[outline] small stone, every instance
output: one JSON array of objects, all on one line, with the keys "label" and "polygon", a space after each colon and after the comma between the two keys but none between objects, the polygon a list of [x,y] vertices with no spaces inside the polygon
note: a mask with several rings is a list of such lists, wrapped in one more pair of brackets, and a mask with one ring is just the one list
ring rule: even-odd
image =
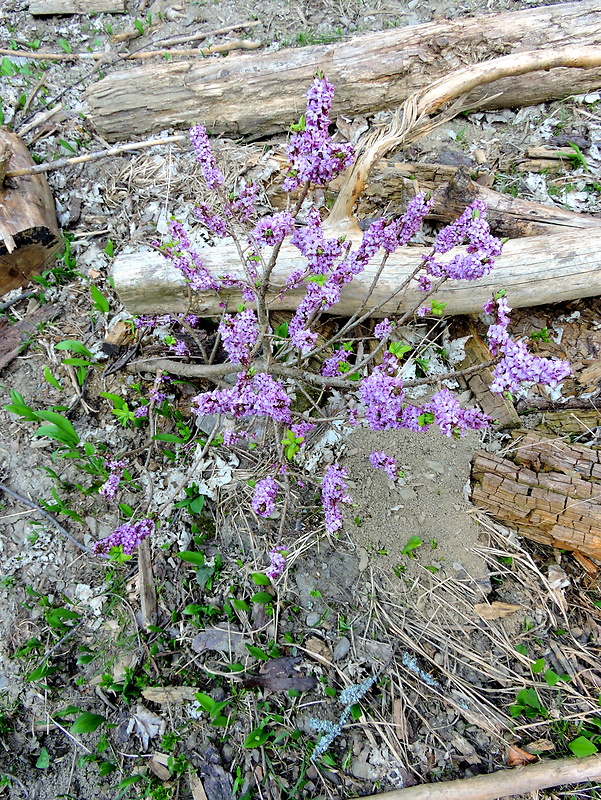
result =
[{"label": "small stone", "polygon": [[425,462],[428,469],[432,470],[441,476],[444,472],[444,468],[441,463],[437,461],[428,460]]},{"label": "small stone", "polygon": [[333,655],[333,660],[336,661],[340,660],[345,657],[348,653],[350,649],[350,641],[345,637],[341,637],[338,642],[334,650]]},{"label": "small stone", "polygon": [[313,627],[318,624],[320,619],[320,615],[314,612],[312,612],[307,615],[306,622],[306,623],[309,627]]}]

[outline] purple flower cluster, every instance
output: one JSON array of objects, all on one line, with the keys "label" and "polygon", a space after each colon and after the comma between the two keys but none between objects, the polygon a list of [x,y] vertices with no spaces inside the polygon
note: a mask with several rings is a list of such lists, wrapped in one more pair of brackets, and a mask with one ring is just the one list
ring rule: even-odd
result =
[{"label": "purple flower cluster", "polygon": [[393,324],[388,320],[390,319],[386,318],[379,323],[375,326],[374,331],[374,337],[380,340],[388,336],[391,332],[393,328]]},{"label": "purple flower cluster", "polygon": [[328,467],[323,479],[321,491],[321,496],[324,509],[325,519],[325,525],[327,533],[333,534],[341,528],[343,523],[342,513],[340,507],[342,503],[352,504],[352,499],[346,491],[347,487],[345,481],[348,477],[348,473],[346,469],[335,463]]},{"label": "purple flower cluster", "polygon": [[247,309],[234,315],[225,314],[218,328],[225,349],[231,362],[235,363],[248,364],[252,347],[255,343],[258,335],[257,320],[255,313],[252,309]]},{"label": "purple flower cluster", "polygon": [[156,404],[163,402],[167,398],[167,394],[160,389],[162,385],[171,381],[170,375],[158,375],[155,379],[149,394],[150,401]]},{"label": "purple flower cluster", "polygon": [[252,508],[259,517],[267,518],[273,513],[275,506],[275,500],[279,487],[275,480],[271,477],[267,477],[256,484],[252,500]]},{"label": "purple flower cluster", "polygon": [[214,189],[224,184],[224,178],[222,173],[217,166],[216,161],[207,134],[205,127],[201,125],[196,125],[191,128],[189,133],[191,142],[197,159],[201,166],[208,189]]},{"label": "purple flower cluster", "polygon": [[111,534],[107,537],[95,543],[92,549],[95,554],[108,554],[113,547],[122,546],[124,554],[131,555],[138,546],[142,540],[153,534],[155,529],[155,523],[150,519],[146,518],[134,523],[128,522],[121,525]]},{"label": "purple flower cluster", "polygon": [[369,459],[371,464],[374,468],[382,469],[389,477],[393,482],[398,477],[396,460],[383,452],[377,451],[373,451],[370,455]]},{"label": "purple flower cluster", "polygon": [[205,203],[200,202],[195,208],[193,212],[196,218],[212,233],[220,237],[228,236],[227,223],[220,215],[213,215],[209,206]]},{"label": "purple flower cluster", "polygon": [[99,493],[108,499],[112,500],[115,496],[124,470],[126,466],[126,461],[123,460],[105,459],[105,465],[110,471],[108,479],[99,489]]},{"label": "purple flower cluster", "polygon": [[465,409],[461,407],[456,397],[447,389],[443,389],[432,397],[423,407],[423,411],[431,415],[443,434],[449,437],[463,436],[467,430],[479,430],[488,427],[491,419],[485,414],[476,409]]},{"label": "purple flower cluster", "polygon": [[134,413],[134,417],[138,419],[143,418],[147,418],[149,413],[149,406],[145,405],[142,405],[135,409]]},{"label": "purple flower cluster", "polygon": [[169,345],[169,349],[174,355],[183,357],[189,355],[190,353],[187,343],[183,340],[177,340],[174,344]]},{"label": "purple flower cluster", "polygon": [[329,134],[329,114],[334,94],[334,88],[325,77],[317,77],[307,92],[307,105],[303,129],[294,134],[287,148],[288,157],[292,165],[291,171],[283,183],[283,189],[289,193],[308,181],[322,186],[352,162],[353,148],[349,143],[334,143]]},{"label": "purple flower cluster", "polygon": [[530,353],[524,340],[516,341],[511,338],[507,329],[510,321],[509,314],[511,310],[503,296],[497,299],[493,298],[484,305],[485,312],[496,316],[496,322],[488,329],[488,341],[493,356],[501,356],[501,360],[496,366],[493,372],[493,382],[490,387],[491,391],[500,394],[507,391],[511,393],[517,391],[522,383],[535,383],[555,387],[562,380],[570,375],[572,370],[569,362],[536,356]]},{"label": "purple flower cluster", "polygon": [[315,429],[316,425],[311,422],[302,422],[291,425],[291,429],[294,434],[297,438],[301,437],[304,439],[309,432]]},{"label": "purple flower cluster", "polygon": [[271,580],[275,580],[282,575],[286,566],[286,556],[288,553],[287,549],[281,545],[279,545],[269,551],[270,564],[266,571],[266,575]]},{"label": "purple flower cluster", "polygon": [[266,373],[260,373],[252,376],[242,372],[237,375],[237,382],[232,388],[223,390],[215,390],[201,394],[192,399],[192,413],[201,416],[212,414],[231,414],[238,419],[254,416],[263,416],[270,417],[280,422],[287,423],[291,422],[290,406],[291,400],[281,385]]},{"label": "purple flower cluster", "polygon": [[286,211],[262,217],[257,224],[252,232],[252,236],[256,242],[260,247],[273,246],[283,241],[285,237],[293,231],[295,222],[294,218],[289,212]]},{"label": "purple flower cluster", "polygon": [[240,191],[237,198],[230,203],[225,212],[236,216],[240,221],[245,222],[249,221],[251,217],[256,214],[256,210],[255,206],[258,195],[258,188],[257,184],[253,183],[243,187]]},{"label": "purple flower cluster", "polygon": [[402,427],[403,402],[404,398],[403,380],[396,375],[398,367],[398,359],[390,353],[385,353],[383,363],[375,367],[371,374],[363,380],[359,389],[359,395],[362,402],[366,407],[365,418],[372,430],[384,430]]},{"label": "purple flower cluster", "polygon": [[330,377],[336,377],[342,374],[350,371],[351,367],[347,359],[347,352],[340,350],[334,353],[331,357],[325,359],[322,364],[321,373],[323,376]]},{"label": "purple flower cluster", "polygon": [[482,200],[475,200],[456,221],[445,227],[438,233],[433,247],[434,253],[444,254],[467,240],[466,251],[455,256],[447,263],[437,262],[434,254],[424,258],[424,265],[429,275],[436,277],[446,277],[457,280],[477,280],[490,272],[497,257],[501,254],[502,242],[491,234],[486,219],[487,206]]}]

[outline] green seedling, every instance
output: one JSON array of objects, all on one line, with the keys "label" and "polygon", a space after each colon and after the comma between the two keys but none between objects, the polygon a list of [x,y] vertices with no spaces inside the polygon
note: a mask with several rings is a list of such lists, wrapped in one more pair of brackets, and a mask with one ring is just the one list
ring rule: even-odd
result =
[{"label": "green seedling", "polygon": [[199,692],[201,693],[195,693],[195,697],[200,705],[207,713],[211,721],[211,725],[215,727],[225,727],[228,723],[228,717],[224,716],[221,712],[227,706],[229,701],[224,701],[218,702],[205,693]]},{"label": "green seedling", "polygon": [[286,457],[289,461],[293,460],[295,454],[299,451],[304,440],[304,436],[296,436],[292,430],[286,430],[286,434],[281,442],[284,446],[285,450],[284,450]]},{"label": "green seedling", "polygon": [[402,550],[401,553],[415,559],[415,555],[413,551],[422,545],[422,539],[416,536],[412,536],[408,541]]},{"label": "green seedling", "polygon": [[184,499],[174,504],[174,508],[184,508],[192,515],[200,515],[203,509],[205,502],[205,496],[200,491],[197,484],[193,483],[192,485],[184,489],[186,496]]},{"label": "green seedling", "polygon": [[96,286],[92,285],[90,288],[90,290],[93,302],[93,307],[98,311],[102,313],[108,313],[110,310],[110,305],[108,300]]},{"label": "green seedling", "polygon": [[60,47],[63,51],[63,52],[67,54],[71,54],[72,50],[71,46],[69,42],[63,38],[59,38],[57,42]]},{"label": "green seedling", "polygon": [[517,693],[515,703],[509,707],[509,712],[512,717],[517,717],[521,715],[530,718],[540,716],[547,717],[547,713],[542,704],[535,689],[532,687],[524,689]]}]

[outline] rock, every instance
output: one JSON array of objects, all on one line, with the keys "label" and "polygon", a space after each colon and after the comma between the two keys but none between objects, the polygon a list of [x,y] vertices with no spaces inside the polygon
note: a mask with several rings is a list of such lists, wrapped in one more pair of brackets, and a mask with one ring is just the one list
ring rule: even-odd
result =
[{"label": "rock", "polygon": [[348,653],[350,649],[350,641],[345,637],[341,637],[338,642],[334,650],[333,655],[333,660],[336,661],[340,660],[345,657]]}]

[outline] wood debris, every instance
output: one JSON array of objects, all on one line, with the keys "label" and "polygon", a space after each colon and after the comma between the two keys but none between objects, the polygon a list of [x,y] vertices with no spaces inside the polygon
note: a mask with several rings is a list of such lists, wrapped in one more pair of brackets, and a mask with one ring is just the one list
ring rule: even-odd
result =
[{"label": "wood debris", "polygon": [[514,434],[517,438],[511,459],[479,450],[474,456],[472,472],[473,482],[472,499],[475,504],[495,517],[516,527],[525,537],[559,548],[577,551],[592,558],[601,559],[601,451],[562,440],[546,437],[531,431],[521,431]]},{"label": "wood debris", "polygon": [[101,13],[113,13],[122,14],[126,12],[125,4],[125,0],[30,0],[29,7],[29,11],[33,16],[58,15],[67,15]]}]

